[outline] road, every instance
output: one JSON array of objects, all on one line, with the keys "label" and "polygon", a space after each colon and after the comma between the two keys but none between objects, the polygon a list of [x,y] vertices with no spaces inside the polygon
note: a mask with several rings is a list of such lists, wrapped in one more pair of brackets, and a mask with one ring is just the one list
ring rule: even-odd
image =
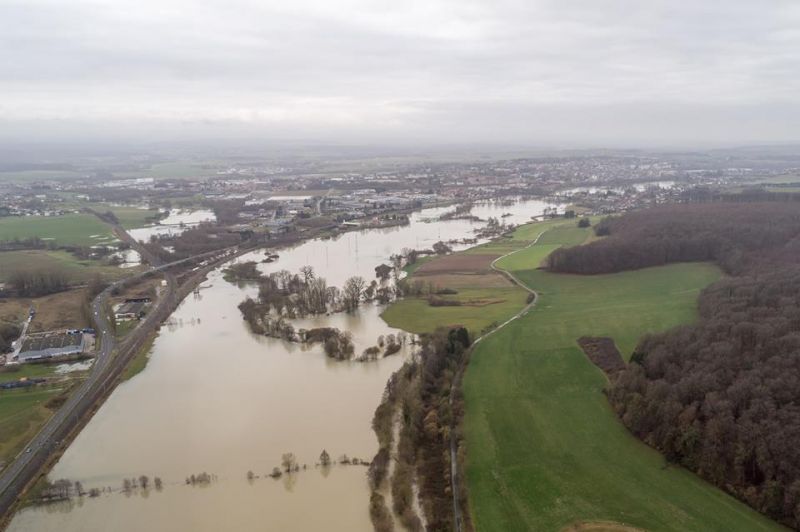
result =
[{"label": "road", "polygon": [[[505,254],[493,260],[490,266],[494,270],[508,278],[511,282],[519,286],[532,295],[531,301],[522,309],[514,315],[490,331],[475,339],[471,347],[470,351],[484,339],[500,330],[513,321],[525,315],[537,304],[538,294],[506,270],[500,269],[496,265],[500,260],[534,246],[548,229],[538,234],[534,240],[524,247]],[[462,532],[463,520],[458,499],[459,490],[458,486],[459,476],[458,472],[457,453],[458,445],[454,418],[450,433],[451,485],[452,486],[454,523],[456,532]],[[449,404],[452,412],[456,392],[460,386],[465,367],[463,363],[453,380],[449,397]]]}]

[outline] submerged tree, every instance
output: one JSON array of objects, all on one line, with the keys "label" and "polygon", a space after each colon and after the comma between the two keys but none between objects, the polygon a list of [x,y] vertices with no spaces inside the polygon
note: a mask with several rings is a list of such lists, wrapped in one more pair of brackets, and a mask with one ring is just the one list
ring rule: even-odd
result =
[{"label": "submerged tree", "polygon": [[330,465],[331,461],[329,453],[325,450],[324,449],[320,455],[320,464],[323,466],[328,466]]}]

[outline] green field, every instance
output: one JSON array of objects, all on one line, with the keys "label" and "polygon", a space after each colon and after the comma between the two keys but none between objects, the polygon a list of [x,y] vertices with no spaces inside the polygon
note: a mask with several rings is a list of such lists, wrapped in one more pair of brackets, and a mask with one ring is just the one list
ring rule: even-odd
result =
[{"label": "green field", "polygon": [[18,380],[24,378],[51,377],[55,375],[55,371],[56,365],[52,364],[19,364],[21,365],[12,366],[19,371],[6,371],[0,372],[0,383]]},{"label": "green field", "polygon": [[51,412],[43,405],[60,390],[48,389],[37,389],[35,390],[13,390],[0,392],[0,462],[6,463],[24,449],[25,444],[32,438],[46,420],[50,417]]},{"label": "green field", "polygon": [[108,226],[91,214],[65,214],[67,215],[50,217],[42,216],[10,217],[0,218],[0,241],[12,240],[16,238],[23,239],[37,237],[63,245],[76,245],[87,246],[108,243],[114,239]]},{"label": "green field", "polygon": [[[661,330],[695,319],[698,291],[720,277],[719,269],[707,264],[679,264],[611,275],[590,276],[558,275],[534,269],[553,248],[561,244],[574,244],[581,237],[569,228],[548,233],[537,245],[503,260],[498,265],[512,269],[515,275],[541,295],[534,310],[484,340],[475,348],[463,383],[466,402],[467,479],[472,516],[478,530],[529,530],[556,531],[580,521],[611,521],[651,530],[743,531],[780,529],[777,525],[684,469],[666,465],[662,456],[633,437],[616,418],[602,392],[606,381],[604,374],[589,362],[575,342],[582,335],[612,336],[625,356],[629,356],[643,332]],[[522,229],[529,240],[533,225]]]},{"label": "green field", "polygon": [[382,317],[390,326],[400,328],[413,333],[430,332],[438,326],[451,325],[461,325],[467,328],[471,334],[476,335],[489,325],[501,323],[522,309],[526,303],[527,292],[510,284],[506,288],[478,288],[472,289],[460,288],[458,294],[445,297],[467,302],[473,300],[489,301],[494,300],[498,302],[475,306],[467,304],[459,306],[431,307],[426,300],[421,298],[408,298],[397,301],[384,311]]},{"label": "green field", "polygon": [[118,278],[128,274],[132,271],[113,266],[106,265],[98,261],[92,260],[81,260],[66,251],[25,250],[23,251],[8,251],[0,252],[0,282],[6,281],[13,272],[20,270],[56,270],[63,271],[69,278],[71,282],[78,282],[87,281],[97,273],[105,278]]},{"label": "green field", "polygon": [[147,209],[128,206],[122,206],[99,204],[86,204],[96,211],[102,213],[109,211],[113,212],[124,229],[133,229],[143,227],[153,223],[153,219],[158,213],[158,209]]}]

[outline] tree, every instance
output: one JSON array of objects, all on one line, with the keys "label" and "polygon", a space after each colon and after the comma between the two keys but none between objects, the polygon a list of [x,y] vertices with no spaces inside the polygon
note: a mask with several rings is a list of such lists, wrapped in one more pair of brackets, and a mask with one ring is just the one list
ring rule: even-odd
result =
[{"label": "tree", "polygon": [[161,491],[163,486],[163,485],[162,481],[160,477],[154,477],[154,486],[157,491]]},{"label": "tree", "polygon": [[388,281],[391,275],[392,271],[392,267],[385,264],[381,264],[375,267],[376,277],[383,282]]},{"label": "tree", "polygon": [[247,472],[247,480],[252,482],[255,478],[255,474],[251,470]]},{"label": "tree", "polygon": [[343,290],[343,294],[345,307],[348,312],[351,312],[358,308],[364,289],[366,285],[366,281],[360,276],[353,276],[346,280]]},{"label": "tree", "polygon": [[589,219],[585,217],[580,219],[577,225],[581,228],[587,228],[591,226],[591,223]]},{"label": "tree", "polygon": [[439,241],[439,242],[434,243],[432,247],[433,251],[437,254],[442,255],[446,254],[452,251],[452,248],[443,242]]},{"label": "tree", "polygon": [[328,452],[324,449],[320,455],[320,464],[324,467],[329,466],[331,462],[330,456]]},{"label": "tree", "polygon": [[145,475],[141,475],[139,478],[139,484],[142,489],[145,490],[148,488],[149,482],[149,478]]},{"label": "tree", "polygon": [[283,468],[286,473],[290,473],[294,471],[296,467],[296,459],[293,453],[289,452],[282,455],[282,459],[281,463]]},{"label": "tree", "polygon": [[309,284],[315,277],[315,275],[313,267],[309,265],[305,265],[300,268],[300,271],[303,276],[305,284]]}]

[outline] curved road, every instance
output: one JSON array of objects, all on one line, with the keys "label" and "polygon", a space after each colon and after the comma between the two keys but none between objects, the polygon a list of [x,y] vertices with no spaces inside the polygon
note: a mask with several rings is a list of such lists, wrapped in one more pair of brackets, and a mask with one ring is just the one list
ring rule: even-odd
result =
[{"label": "curved road", "polygon": [[[497,267],[496,263],[505,258],[534,246],[545,232],[550,229],[545,229],[532,241],[526,246],[503,255],[493,260],[490,266],[493,270],[499,272],[511,281],[533,295],[532,301],[517,313],[490,331],[475,339],[470,350],[484,339],[498,331],[513,321],[527,314],[536,304],[538,300],[538,293],[524,284],[508,271]],[[455,424],[452,424],[450,432],[451,485],[452,486],[454,523],[456,532],[462,532],[463,522],[460,505],[458,503],[458,479],[457,446]],[[450,390],[449,403],[452,412],[455,394],[460,385],[460,382],[466,365],[462,365],[454,379]]]}]

